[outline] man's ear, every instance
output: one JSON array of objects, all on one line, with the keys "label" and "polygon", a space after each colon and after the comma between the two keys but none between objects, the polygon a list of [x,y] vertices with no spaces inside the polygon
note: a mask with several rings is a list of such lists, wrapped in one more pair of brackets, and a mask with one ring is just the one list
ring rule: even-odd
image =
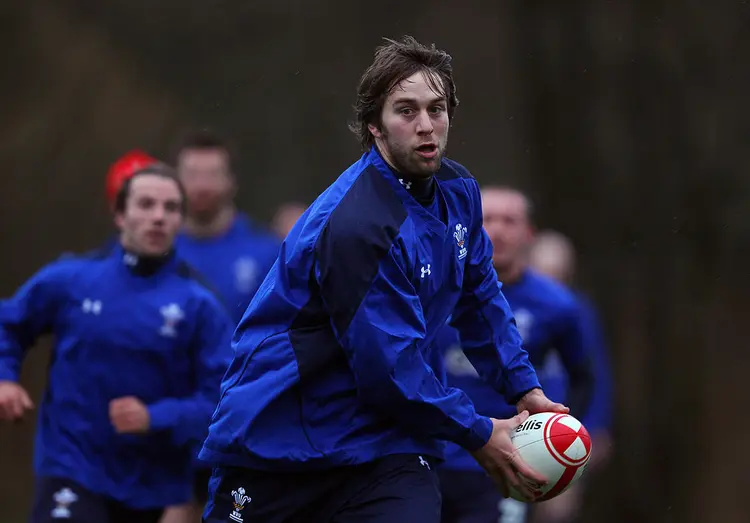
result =
[{"label": "man's ear", "polygon": [[381,131],[376,125],[372,124],[368,124],[368,129],[375,138],[380,138],[382,137],[382,133]]}]

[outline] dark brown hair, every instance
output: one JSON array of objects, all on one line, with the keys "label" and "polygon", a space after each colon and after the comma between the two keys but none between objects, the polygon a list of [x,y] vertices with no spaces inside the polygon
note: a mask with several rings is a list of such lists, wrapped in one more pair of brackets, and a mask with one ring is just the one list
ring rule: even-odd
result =
[{"label": "dark brown hair", "polygon": [[180,153],[186,150],[220,150],[226,153],[228,163],[229,171],[232,172],[235,159],[235,149],[234,145],[230,139],[215,129],[203,127],[188,130],[182,135],[173,147],[171,156],[173,165],[177,165]]},{"label": "dark brown hair", "polygon": [[114,209],[115,213],[122,213],[125,211],[133,180],[141,176],[149,175],[162,177],[173,181],[177,186],[181,196],[181,210],[183,214],[186,212],[187,203],[185,190],[174,169],[163,163],[155,163],[134,172],[130,177],[123,181],[116,195],[114,203]]},{"label": "dark brown hair", "polygon": [[387,43],[376,49],[373,61],[361,77],[357,92],[357,100],[355,106],[355,121],[349,125],[350,130],[357,136],[363,149],[367,150],[374,144],[374,138],[368,128],[369,123],[380,126],[381,113],[385,100],[390,93],[400,82],[418,72],[424,72],[433,91],[446,98],[448,115],[451,120],[458,104],[452,68],[452,57],[444,51],[437,49],[433,43],[429,46],[420,43],[411,36],[406,36],[400,41],[384,39]]}]

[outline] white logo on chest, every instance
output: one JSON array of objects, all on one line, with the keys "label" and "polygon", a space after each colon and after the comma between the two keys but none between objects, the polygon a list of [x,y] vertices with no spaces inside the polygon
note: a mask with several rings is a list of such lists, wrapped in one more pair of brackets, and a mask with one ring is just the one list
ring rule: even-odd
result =
[{"label": "white logo on chest", "polygon": [[424,279],[426,275],[427,276],[431,275],[431,265],[427,263],[426,267],[424,266],[421,267],[421,278]]},{"label": "white logo on chest", "polygon": [[164,323],[160,329],[160,334],[166,337],[177,337],[176,327],[179,322],[184,319],[184,313],[177,303],[171,303],[160,308],[160,312],[162,315]]},{"label": "white logo on chest", "polygon": [[258,274],[258,265],[255,259],[248,257],[243,257],[236,260],[234,264],[235,285],[238,292],[245,293],[249,293],[255,286]]},{"label": "white logo on chest", "polygon": [[466,242],[467,228],[458,223],[455,227],[455,231],[453,235],[458,245],[459,249],[458,259],[460,260],[466,257],[468,250],[467,252]]}]

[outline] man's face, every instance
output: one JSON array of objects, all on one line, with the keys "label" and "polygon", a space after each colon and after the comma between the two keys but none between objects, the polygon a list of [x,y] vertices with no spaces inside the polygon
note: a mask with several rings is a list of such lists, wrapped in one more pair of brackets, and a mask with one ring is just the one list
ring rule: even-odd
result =
[{"label": "man's face", "polygon": [[424,73],[418,72],[396,85],[386,99],[382,110],[380,127],[370,123],[369,129],[375,138],[375,142],[387,162],[399,172],[422,177],[426,177],[436,172],[439,168],[447,143],[449,124],[446,99],[433,91]]},{"label": "man's face", "polygon": [[115,214],[115,220],[122,233],[122,240],[125,247],[140,255],[153,256],[163,255],[172,248],[175,236],[182,224],[183,217],[181,208],[182,196],[175,181],[158,175],[145,174],[138,176],[132,180],[124,211]]},{"label": "man's face", "polygon": [[482,202],[484,227],[493,244],[493,263],[499,271],[506,269],[520,262],[524,257],[533,237],[528,215],[528,202],[524,196],[514,191],[490,189],[482,192]]},{"label": "man's face", "polygon": [[200,220],[210,220],[227,204],[232,200],[234,191],[234,183],[229,168],[228,156],[224,150],[218,148],[214,149],[186,149],[179,154],[177,165],[178,173],[187,195],[188,203],[188,211],[191,216]]}]

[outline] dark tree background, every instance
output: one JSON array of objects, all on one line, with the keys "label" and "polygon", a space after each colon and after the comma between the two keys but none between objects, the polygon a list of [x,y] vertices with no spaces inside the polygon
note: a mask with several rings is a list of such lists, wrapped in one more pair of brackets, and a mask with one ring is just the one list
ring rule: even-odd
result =
[{"label": "dark tree background", "polygon": [[[240,146],[241,208],[264,221],[284,199],[311,200],[360,153],[346,127],[358,79],[381,37],[408,34],[448,49],[454,57],[460,104],[452,132],[449,154],[468,166],[481,182],[511,183],[529,191],[538,203],[540,226],[557,228],[572,236],[580,249],[579,284],[600,304],[612,347],[616,376],[616,448],[612,464],[590,488],[585,520],[593,522],[747,522],[742,496],[750,425],[744,419],[742,380],[750,369],[750,356],[743,327],[748,315],[750,244],[748,153],[749,11],[747,1],[509,1],[495,2],[432,0],[363,2],[114,0],[26,0],[0,5],[0,40],[6,64],[0,95],[4,103],[0,132],[2,247],[0,290],[6,296],[59,251],[92,249],[112,231],[103,196],[103,176],[114,158],[136,146],[163,157],[176,133],[191,124],[215,125],[231,133]],[[0,520],[21,521],[30,505],[33,420],[19,426],[0,426]],[[39,400],[45,379],[49,339],[31,351],[22,380]]]}]

